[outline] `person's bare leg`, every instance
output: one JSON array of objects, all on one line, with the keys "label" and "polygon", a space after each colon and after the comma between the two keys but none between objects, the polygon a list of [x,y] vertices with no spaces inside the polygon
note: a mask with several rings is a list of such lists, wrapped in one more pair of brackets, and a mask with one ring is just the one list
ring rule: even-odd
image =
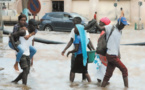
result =
[{"label": "person's bare leg", "polygon": [[123,77],[124,85],[126,87],[128,87],[128,77]]},{"label": "person's bare leg", "polygon": [[85,73],[82,73],[82,81],[86,81],[86,77]]},{"label": "person's bare leg", "polygon": [[33,58],[32,56],[31,63],[31,68],[33,65]]},{"label": "person's bare leg", "polygon": [[20,73],[16,79],[11,82],[14,83],[16,84],[20,79],[21,81],[23,74],[23,73],[24,72]]},{"label": "person's bare leg", "polygon": [[18,63],[17,61],[14,65],[14,69],[17,71],[19,71],[18,64]]},{"label": "person's bare leg", "polygon": [[70,79],[71,82],[73,82],[75,77],[75,73],[71,72]]},{"label": "person's bare leg", "polygon": [[72,72],[70,70],[70,75],[69,79],[71,82],[71,76]]},{"label": "person's bare leg", "polygon": [[89,82],[91,82],[91,79],[88,73],[86,74],[85,74],[88,81]]}]

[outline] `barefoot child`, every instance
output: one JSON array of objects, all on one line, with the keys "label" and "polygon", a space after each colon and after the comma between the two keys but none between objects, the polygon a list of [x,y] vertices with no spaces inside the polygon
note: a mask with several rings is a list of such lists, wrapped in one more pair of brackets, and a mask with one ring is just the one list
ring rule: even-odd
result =
[{"label": "barefoot child", "polygon": [[89,42],[88,38],[86,37],[86,33],[84,29],[84,26],[80,24],[78,24],[75,26],[75,30],[74,31],[76,35],[75,34],[74,46],[75,44],[75,49],[72,49],[74,50],[68,52],[67,55],[68,57],[70,53],[75,53],[75,59],[73,68],[71,69],[71,73],[70,78],[71,82],[73,82],[75,77],[75,73],[84,73],[89,83],[90,81],[91,83],[91,79],[88,73],[87,68],[87,63],[88,65],[87,60],[87,46]]},{"label": "barefoot child", "polygon": [[[68,48],[72,45],[75,38],[74,28],[73,28],[70,34],[71,38],[69,42],[65,48],[62,52],[63,57],[65,53]],[[80,17],[75,17],[73,20],[74,25],[79,24],[81,24],[82,21]],[[92,49],[95,50],[93,44],[91,42],[90,37],[88,32],[87,34],[87,38],[90,40],[89,45],[91,49],[92,51]],[[75,56],[76,55],[72,54],[71,61],[71,69],[72,69],[74,65]],[[84,81],[86,79],[85,74],[82,74],[82,81]],[[71,75],[71,70],[70,73]]]}]

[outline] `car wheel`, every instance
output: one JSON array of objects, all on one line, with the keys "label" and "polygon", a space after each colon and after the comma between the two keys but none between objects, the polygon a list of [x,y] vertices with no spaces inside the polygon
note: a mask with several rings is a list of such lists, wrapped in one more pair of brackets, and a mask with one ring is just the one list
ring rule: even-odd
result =
[{"label": "car wheel", "polygon": [[47,32],[52,31],[52,27],[48,25],[46,27],[45,25],[44,31],[49,31]]}]

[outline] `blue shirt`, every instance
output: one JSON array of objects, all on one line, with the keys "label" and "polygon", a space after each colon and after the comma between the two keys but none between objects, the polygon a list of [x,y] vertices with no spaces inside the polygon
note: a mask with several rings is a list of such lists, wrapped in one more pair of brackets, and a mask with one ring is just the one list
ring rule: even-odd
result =
[{"label": "blue shirt", "polygon": [[77,53],[76,51],[77,56],[78,54],[82,54],[82,53],[81,40],[79,35],[77,36],[76,37],[73,43],[75,44],[73,45],[78,44],[79,44],[79,47]]}]

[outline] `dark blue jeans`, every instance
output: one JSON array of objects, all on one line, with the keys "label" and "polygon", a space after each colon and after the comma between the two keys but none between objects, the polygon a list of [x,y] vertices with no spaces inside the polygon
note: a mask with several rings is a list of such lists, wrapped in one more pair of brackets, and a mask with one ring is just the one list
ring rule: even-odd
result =
[{"label": "dark blue jeans", "polygon": [[[17,47],[19,51],[18,53],[17,51],[16,60],[18,62],[20,62],[20,60],[24,52],[24,50],[21,44],[20,43]],[[31,46],[29,47],[30,51],[30,59],[32,59],[32,58],[35,54],[37,51],[34,46]],[[13,43],[9,42],[9,47],[12,49],[14,49],[12,44]]]}]

